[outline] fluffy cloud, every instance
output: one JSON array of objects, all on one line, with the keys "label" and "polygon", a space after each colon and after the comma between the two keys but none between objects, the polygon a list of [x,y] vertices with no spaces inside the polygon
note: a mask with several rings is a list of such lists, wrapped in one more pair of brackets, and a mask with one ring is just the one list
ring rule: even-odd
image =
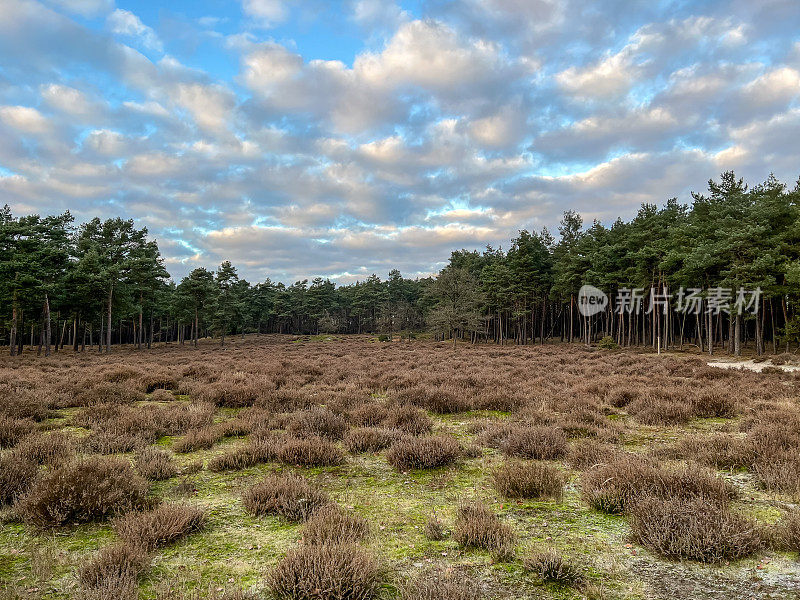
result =
[{"label": "fluffy cloud", "polygon": [[147,26],[140,20],[138,16],[127,10],[121,9],[116,9],[108,16],[107,21],[109,27],[112,32],[119,35],[137,39],[144,47],[152,50],[163,51],[162,43],[153,29]]}]

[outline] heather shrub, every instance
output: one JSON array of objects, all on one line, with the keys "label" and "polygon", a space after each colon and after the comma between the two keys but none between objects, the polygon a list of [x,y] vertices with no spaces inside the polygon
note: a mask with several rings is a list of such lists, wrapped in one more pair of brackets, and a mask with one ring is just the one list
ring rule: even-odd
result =
[{"label": "heather shrub", "polygon": [[531,459],[552,460],[564,457],[568,449],[567,439],[564,433],[559,429],[551,427],[539,426],[535,427],[518,427],[514,428],[500,446],[501,451],[508,456]]},{"label": "heather shrub", "polygon": [[268,515],[280,515],[290,521],[298,522],[307,520],[316,509],[330,502],[328,496],[304,478],[298,475],[288,474],[270,474],[262,481],[247,489],[242,496],[244,506],[247,511],[257,516]]},{"label": "heather shrub", "polygon": [[375,452],[382,450],[390,446],[393,442],[397,440],[400,434],[396,431],[379,427],[358,427],[349,431],[346,436],[343,442],[348,451],[354,454],[358,453]]},{"label": "heather shrub", "polygon": [[173,450],[178,453],[187,453],[203,449],[210,449],[213,445],[221,440],[223,436],[223,432],[216,424],[202,428],[189,430],[184,437],[174,443]]},{"label": "heather shrub", "polygon": [[156,481],[168,479],[174,477],[178,472],[178,467],[172,454],[166,450],[152,446],[147,446],[137,453],[135,459],[136,470],[145,478],[149,480]]},{"label": "heather shrub", "polygon": [[429,572],[418,575],[413,581],[405,583],[401,588],[400,598],[404,600],[481,600],[483,596],[479,584],[472,580],[446,573],[434,572]]},{"label": "heather shrub", "polygon": [[786,513],[774,527],[771,533],[771,541],[775,548],[779,550],[790,552],[800,553],[800,509],[795,508]]},{"label": "heather shrub", "polygon": [[90,562],[79,569],[78,578],[85,592],[85,597],[98,600],[135,600],[138,595],[138,580],[141,574],[149,565],[149,557],[142,549],[123,544],[115,544],[100,550]]},{"label": "heather shrub", "polygon": [[280,446],[277,452],[278,461],[287,464],[311,467],[335,466],[345,463],[345,456],[342,450],[330,442],[322,438],[313,436],[306,438],[287,438]]},{"label": "heather shrub", "polygon": [[324,407],[315,406],[308,410],[295,414],[288,423],[287,430],[297,436],[302,437],[311,437],[315,436],[331,440],[341,440],[348,428],[345,419],[341,416],[334,413],[329,409]]},{"label": "heather shrub", "polygon": [[152,392],[149,398],[151,401],[160,402],[170,402],[176,399],[174,395],[171,391],[163,388],[158,388]]},{"label": "heather shrub", "polygon": [[386,419],[389,413],[389,409],[385,404],[374,402],[366,402],[358,405],[350,411],[350,422],[357,426],[366,427],[377,427]]},{"label": "heather shrub", "polygon": [[28,419],[15,419],[4,416],[0,416],[0,449],[10,448],[17,444],[22,438],[32,432],[35,428],[34,422]]},{"label": "heather shrub", "polygon": [[69,523],[79,523],[102,519],[134,509],[146,507],[148,503],[148,483],[135,473],[127,461],[108,457],[89,457],[55,468],[37,481],[28,494],[18,505],[18,512],[26,522],[40,526],[57,526]]},{"label": "heather shrub", "polygon": [[736,415],[736,400],[728,388],[713,387],[709,389],[700,390],[697,395],[692,397],[692,403],[694,415],[699,417],[708,418],[714,417],[729,418]]},{"label": "heather shrub", "polygon": [[281,449],[282,439],[276,436],[253,439],[244,447],[236,449],[230,452],[213,457],[208,463],[208,469],[215,472],[245,469],[259,464],[277,460],[279,450]]},{"label": "heather shrub", "polygon": [[305,524],[303,532],[303,541],[308,544],[338,544],[358,542],[368,534],[369,528],[367,521],[362,517],[352,512],[346,511],[333,502],[322,506],[313,511],[311,518]]},{"label": "heather shrub", "polygon": [[150,552],[169,544],[191,533],[198,531],[204,527],[205,521],[204,511],[196,507],[184,504],[163,504],[150,511],[144,512],[130,512],[114,521],[113,527],[119,538],[131,546]]},{"label": "heather shrub", "polygon": [[381,424],[388,429],[395,429],[413,435],[420,435],[432,431],[433,427],[433,423],[429,416],[422,410],[413,406],[394,404],[387,409],[387,414]]},{"label": "heather shrub", "polygon": [[427,538],[432,541],[442,541],[445,537],[445,533],[443,525],[434,512],[434,513],[426,522],[424,528],[424,533]]},{"label": "heather shrub", "polygon": [[766,491],[786,494],[795,497],[800,497],[800,455],[795,451],[786,451],[774,456],[769,460],[760,460],[751,467],[759,485]]},{"label": "heather shrub", "polygon": [[82,449],[88,453],[94,453],[107,455],[114,454],[131,452],[136,450],[153,442],[153,438],[138,434],[132,434],[124,432],[99,430],[92,433],[81,440]]},{"label": "heather shrub", "polygon": [[751,555],[761,547],[761,540],[753,524],[740,516],[730,513],[728,509],[700,498],[666,498],[644,497],[637,502],[631,512],[631,527],[634,537],[640,544],[657,553],[670,558],[687,559],[710,563],[739,559]]},{"label": "heather shrub", "polygon": [[547,498],[560,499],[565,482],[563,474],[556,468],[547,464],[535,463],[509,462],[496,469],[492,474],[492,483],[497,491],[506,498]]},{"label": "heather shrub", "polygon": [[30,435],[24,438],[15,449],[16,453],[39,465],[45,465],[54,466],[62,463],[72,458],[76,451],[76,444],[72,436],[59,432],[49,432]]},{"label": "heather shrub", "polygon": [[426,469],[445,466],[453,463],[462,456],[462,449],[459,443],[452,437],[448,435],[430,435],[416,438],[407,438],[399,440],[390,447],[386,454],[387,461],[396,469],[401,471],[415,469]]},{"label": "heather shrub", "polygon": [[583,439],[575,441],[568,451],[566,458],[566,462],[572,467],[579,470],[583,470],[613,461],[621,451],[616,447],[610,444],[591,439]]},{"label": "heather shrub", "polygon": [[462,389],[446,389],[439,386],[421,386],[402,390],[397,395],[397,400],[402,404],[411,404],[438,414],[450,414],[468,411],[472,409],[474,404],[473,399],[465,394],[466,390]]},{"label": "heather shrub", "polygon": [[476,548],[489,551],[499,560],[509,560],[513,558],[516,541],[516,535],[511,527],[503,522],[485,505],[479,502],[469,502],[459,506],[456,520],[453,531],[453,539],[461,546],[467,548]]},{"label": "heather shrub", "polygon": [[670,399],[659,395],[640,398],[630,404],[627,410],[638,422],[647,425],[674,425],[688,422],[694,415],[694,409],[690,403],[680,398]]},{"label": "heather shrub", "polygon": [[13,451],[0,454],[0,506],[12,504],[25,494],[35,482],[38,474],[38,468],[36,463],[23,454]]},{"label": "heather shrub", "polygon": [[702,464],[719,469],[735,469],[750,465],[754,457],[750,446],[746,440],[733,434],[723,433],[717,433],[709,435],[690,435],[679,440],[672,448],[678,457],[690,458]]},{"label": "heather shrub", "polygon": [[564,560],[562,556],[554,551],[550,550],[548,551],[536,552],[532,554],[524,560],[524,565],[526,569],[533,572],[542,580],[546,582],[550,582],[573,586],[579,584],[583,581],[584,577],[581,569]]},{"label": "heather shrub", "polygon": [[269,575],[268,582],[273,594],[276,598],[290,600],[323,600],[327,599],[356,600],[371,600],[379,597],[384,578],[384,570],[368,551],[352,545],[334,545],[327,544],[318,546],[312,545],[302,545],[295,549],[289,551]]}]

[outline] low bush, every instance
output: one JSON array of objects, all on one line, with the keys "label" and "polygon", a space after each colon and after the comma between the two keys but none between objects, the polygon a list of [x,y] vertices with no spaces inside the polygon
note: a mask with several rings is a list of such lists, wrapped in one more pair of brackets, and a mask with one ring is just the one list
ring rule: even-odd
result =
[{"label": "low bush", "polygon": [[734,434],[724,433],[715,433],[710,435],[690,435],[678,441],[672,448],[677,457],[692,459],[704,465],[718,469],[734,469],[749,466],[753,460],[753,452],[746,440]]},{"label": "low bush", "polygon": [[248,468],[259,464],[277,460],[283,439],[277,436],[271,436],[251,440],[246,446],[214,457],[208,463],[208,469],[215,472],[230,470],[238,470]]},{"label": "low bush", "polygon": [[549,465],[540,463],[509,462],[503,465],[492,473],[492,481],[495,488],[504,498],[547,498],[560,499],[566,479],[558,468]]},{"label": "low bush", "polygon": [[393,442],[397,440],[400,434],[396,431],[380,427],[359,427],[349,431],[343,442],[348,451],[354,454],[358,453],[375,452],[382,450],[390,446]]},{"label": "low bush", "polygon": [[331,440],[341,440],[348,428],[347,423],[343,417],[324,407],[315,406],[308,410],[295,414],[288,423],[287,430],[294,435],[301,437],[319,437]]},{"label": "low bush", "polygon": [[443,525],[440,519],[434,513],[426,522],[424,528],[424,533],[427,538],[432,541],[440,541],[445,539],[445,533]]},{"label": "low bush", "polygon": [[29,460],[39,465],[56,466],[71,459],[75,455],[76,449],[75,439],[71,436],[60,432],[53,432],[49,433],[41,433],[27,436],[20,442],[15,451]]},{"label": "low bush", "polygon": [[614,339],[610,336],[605,336],[596,344],[599,349],[613,350],[619,348],[619,346]]},{"label": "low bush", "polygon": [[728,388],[718,387],[702,390],[692,397],[692,408],[695,416],[705,418],[730,418],[736,415],[737,409],[735,397]]},{"label": "low bush", "polygon": [[150,552],[167,545],[191,533],[198,531],[205,526],[205,515],[203,510],[186,504],[163,504],[150,511],[144,512],[130,512],[114,521],[113,527],[119,538],[131,546]]},{"label": "low bush", "polygon": [[776,549],[783,551],[800,553],[800,509],[795,508],[785,514],[773,528],[770,536],[772,543]]},{"label": "low bush", "polygon": [[15,451],[11,451],[0,455],[0,506],[11,505],[23,496],[33,485],[38,475],[38,465],[26,456]]},{"label": "low bush", "polygon": [[503,522],[484,504],[477,502],[469,502],[459,506],[456,520],[453,531],[453,539],[461,546],[467,548],[476,548],[489,551],[496,559],[504,561],[513,558],[516,541],[516,535],[511,527]]},{"label": "low bush", "polygon": [[332,443],[320,437],[313,436],[306,438],[287,438],[280,446],[277,452],[278,460],[286,464],[310,467],[320,467],[342,465],[345,461],[345,456],[342,450]]},{"label": "low bush", "polygon": [[387,408],[387,413],[381,424],[388,429],[395,429],[413,435],[420,435],[431,432],[433,428],[433,423],[430,417],[422,410],[413,406],[407,405],[394,404]]},{"label": "low bush", "polygon": [[173,450],[178,453],[187,453],[203,449],[209,449],[223,438],[223,430],[219,427],[215,425],[211,425],[202,428],[189,430],[184,437],[174,443]]},{"label": "low bush", "polygon": [[135,460],[135,466],[140,475],[149,480],[156,481],[170,479],[178,474],[178,467],[172,454],[166,450],[152,446],[147,446],[137,453]]},{"label": "low bush", "polygon": [[123,544],[117,544],[101,549],[89,563],[79,569],[78,574],[79,581],[84,589],[84,597],[94,600],[135,600],[138,595],[138,580],[143,571],[149,567],[149,557],[143,550]]},{"label": "low bush", "polygon": [[666,498],[644,497],[637,502],[631,512],[631,527],[635,540],[651,550],[666,557],[678,559],[688,559],[709,563],[738,559],[754,554],[761,546],[761,540],[753,524],[741,517],[730,513],[726,508],[699,498]]},{"label": "low bush", "polygon": [[751,467],[759,485],[765,490],[769,492],[785,494],[800,499],[800,455],[795,451],[787,451],[774,456],[769,460],[760,460]]},{"label": "low bush", "polygon": [[400,596],[401,600],[481,600],[483,597],[480,586],[477,582],[450,573],[432,572],[427,572],[421,574],[411,581],[402,586]]},{"label": "low bush", "polygon": [[313,485],[306,479],[298,475],[288,474],[270,474],[262,481],[247,489],[242,496],[244,506],[247,511],[257,516],[268,515],[279,515],[290,521],[298,522],[307,520],[316,509],[330,502],[328,495]]},{"label": "low bush", "polygon": [[579,470],[583,470],[611,462],[622,452],[614,445],[591,439],[582,439],[576,441],[569,449],[566,458],[566,462],[572,467]]},{"label": "low bush", "polygon": [[322,506],[315,510],[310,519],[305,523],[303,534],[303,542],[310,544],[337,544],[358,542],[368,534],[369,528],[367,521],[362,517],[352,512],[347,511],[335,504],[331,503]]},{"label": "low bush", "polygon": [[638,422],[647,425],[674,425],[686,423],[694,416],[694,408],[691,403],[680,398],[670,399],[660,395],[640,398],[630,404],[627,410]]},{"label": "low bush", "polygon": [[543,581],[572,586],[579,584],[583,581],[584,577],[581,569],[564,560],[562,556],[554,551],[535,552],[524,560],[524,565],[526,569],[533,572]]},{"label": "low bush", "polygon": [[387,461],[396,469],[402,471],[414,469],[426,469],[445,466],[453,463],[461,457],[463,452],[459,443],[452,437],[448,435],[430,435],[416,438],[407,438],[399,440],[390,447],[386,454]]},{"label": "low bush", "polygon": [[384,570],[368,551],[352,545],[332,545],[326,544],[317,546],[311,545],[304,545],[289,551],[269,575],[268,582],[274,596],[279,599],[294,600],[371,600],[380,596],[381,587],[384,582]]},{"label": "low bush", "polygon": [[17,444],[23,437],[31,433],[35,428],[34,422],[28,419],[15,419],[0,415],[0,449],[10,448]]},{"label": "low bush", "polygon": [[102,519],[131,510],[148,507],[148,483],[133,471],[128,461],[109,457],[89,457],[55,468],[37,481],[23,500],[18,503],[18,512],[26,522],[40,526],[57,526],[69,523],[79,523]]},{"label": "low bush", "polygon": [[553,460],[564,457],[568,449],[567,437],[559,428],[541,426],[533,427],[525,427],[521,426],[514,428],[500,446],[501,451],[508,456],[530,459]]}]

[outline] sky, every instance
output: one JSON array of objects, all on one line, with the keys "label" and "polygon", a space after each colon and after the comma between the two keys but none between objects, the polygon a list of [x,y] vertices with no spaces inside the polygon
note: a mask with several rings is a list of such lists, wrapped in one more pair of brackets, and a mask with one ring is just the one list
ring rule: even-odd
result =
[{"label": "sky", "polygon": [[8,203],[15,214],[72,212],[78,223],[96,216],[133,218],[157,239],[170,273],[177,279],[199,266],[212,268],[228,258],[249,281],[293,281],[322,275],[343,284],[398,268],[408,278],[438,272],[454,249],[506,246],[521,228],[556,231],[562,212],[576,209],[587,223],[633,217],[642,202],[661,204],[673,196],[687,203],[721,172],[732,168],[752,186],[771,174],[792,186],[800,173],[800,7],[795,0],[437,0],[409,2],[366,0],[229,0],[156,2],[115,0],[0,0],[0,204]]}]

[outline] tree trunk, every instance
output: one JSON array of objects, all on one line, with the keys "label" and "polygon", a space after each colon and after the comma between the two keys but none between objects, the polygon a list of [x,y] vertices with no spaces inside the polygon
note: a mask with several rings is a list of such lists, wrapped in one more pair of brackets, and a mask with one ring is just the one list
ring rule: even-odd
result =
[{"label": "tree trunk", "polygon": [[15,290],[12,308],[12,317],[10,333],[10,355],[14,357],[17,353],[17,317],[18,319],[17,298],[16,292]]},{"label": "tree trunk", "polygon": [[741,345],[742,315],[737,313],[735,317],[734,336],[734,354],[737,356],[741,356]]},{"label": "tree trunk", "polygon": [[51,321],[49,299],[47,292],[45,292],[44,316],[45,318],[45,356],[49,356],[51,349]]},{"label": "tree trunk", "polygon": [[112,332],[112,310],[113,288],[113,284],[109,288],[108,302],[107,309],[107,320],[106,343],[106,353],[109,353],[110,351]]}]

